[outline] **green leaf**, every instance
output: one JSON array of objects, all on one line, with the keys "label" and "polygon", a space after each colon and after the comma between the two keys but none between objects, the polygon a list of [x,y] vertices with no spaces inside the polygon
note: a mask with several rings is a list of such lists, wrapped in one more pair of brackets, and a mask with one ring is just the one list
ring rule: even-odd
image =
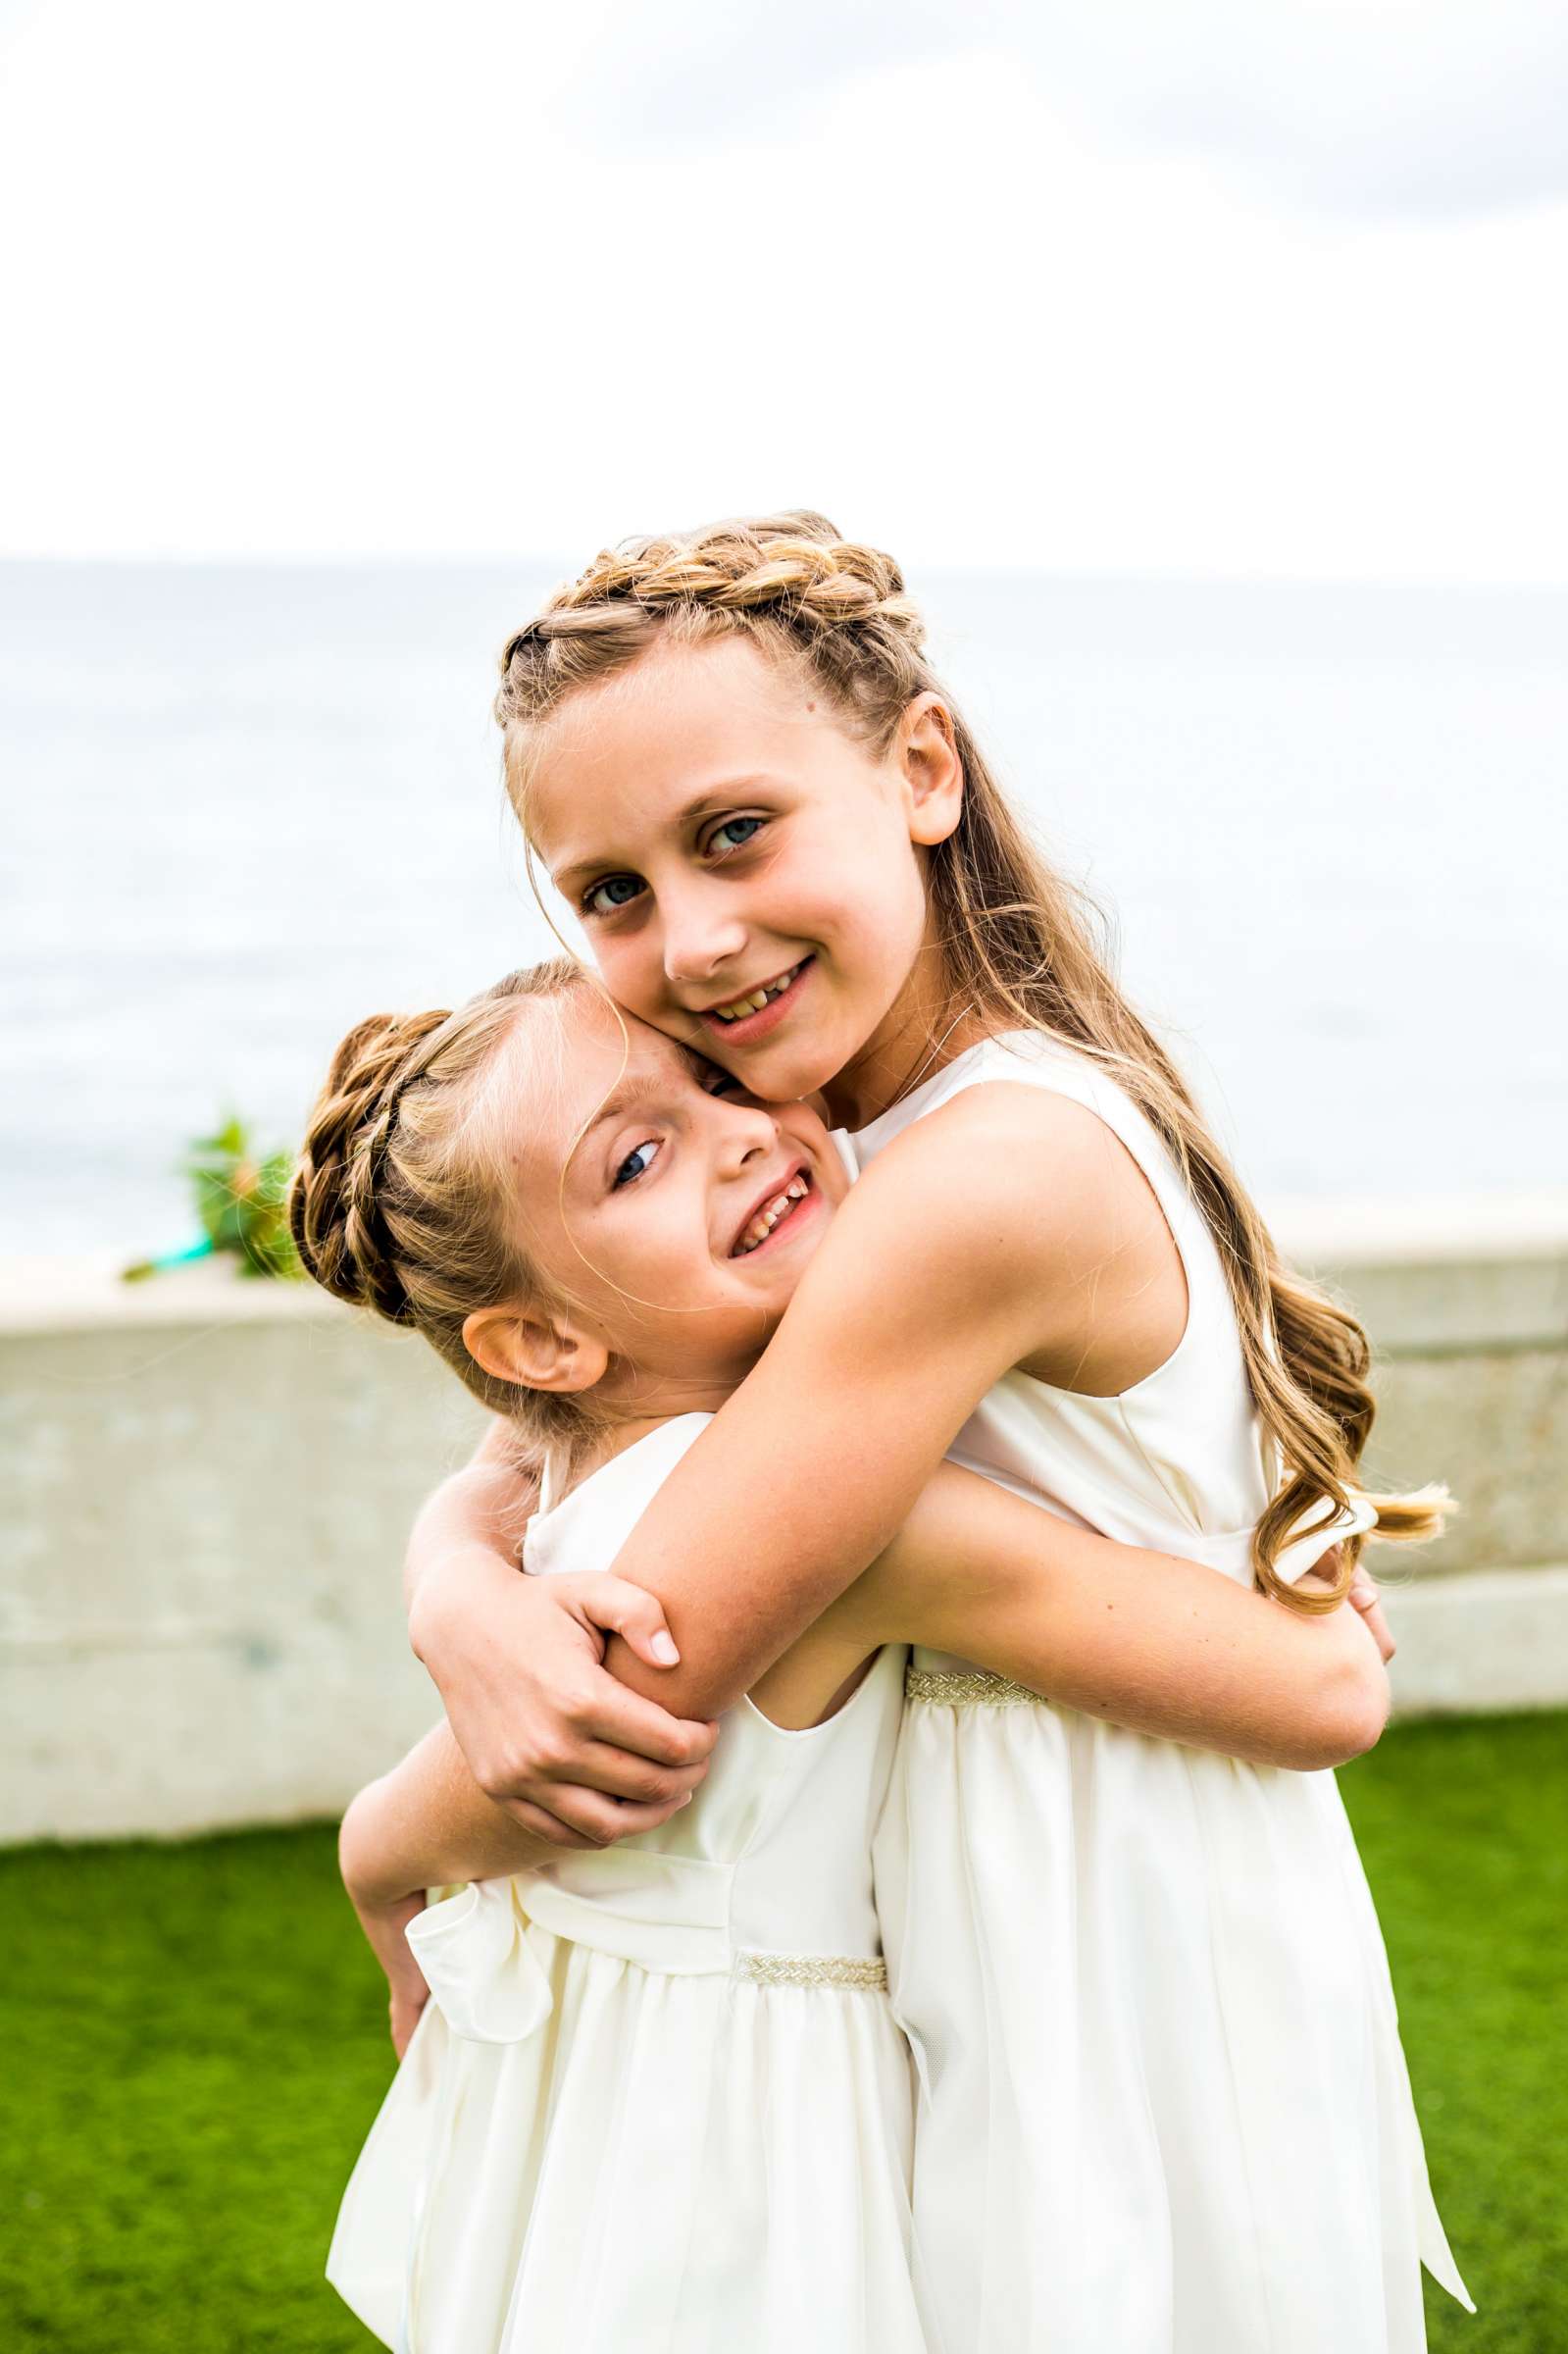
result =
[{"label": "green leaf", "polygon": [[[254,1147],[248,1127],[236,1114],[228,1114],[212,1134],[192,1140],[180,1163],[191,1184],[198,1221],[212,1251],[237,1257],[241,1275],[292,1280],[303,1276],[287,1224],[286,1198],[294,1156],[280,1149],[263,1156]],[[158,1270],[160,1261],[143,1260],[125,1271],[125,1280],[141,1280]]]}]

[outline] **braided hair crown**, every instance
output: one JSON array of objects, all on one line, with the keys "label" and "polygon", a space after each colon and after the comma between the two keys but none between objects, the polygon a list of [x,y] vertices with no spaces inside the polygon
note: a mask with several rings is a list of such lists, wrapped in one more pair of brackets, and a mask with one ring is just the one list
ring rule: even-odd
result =
[{"label": "braided hair crown", "polygon": [[398,1322],[406,1317],[409,1302],[398,1264],[398,1245],[385,1220],[381,1184],[406,1091],[424,1075],[430,1049],[450,1018],[445,1008],[413,1015],[377,1014],[360,1023],[339,1045],[310,1124],[289,1191],[289,1221],[296,1247],[307,1273],[334,1296]]},{"label": "braided hair crown", "polygon": [[632,659],[667,628],[694,639],[740,631],[802,654],[848,709],[907,700],[923,684],[924,622],[893,557],[865,543],[844,539],[825,516],[805,509],[762,517],[721,521],[692,531],[632,538],[598,554],[577,579],[560,587],[503,648],[495,714],[504,731],[543,718],[567,693]]}]

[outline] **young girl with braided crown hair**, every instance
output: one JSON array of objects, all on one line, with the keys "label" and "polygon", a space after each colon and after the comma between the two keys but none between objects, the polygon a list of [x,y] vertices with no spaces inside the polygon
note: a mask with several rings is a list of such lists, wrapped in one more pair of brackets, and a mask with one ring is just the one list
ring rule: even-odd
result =
[{"label": "young girl with braided crown hair", "polygon": [[[1387,1700],[1381,1662],[1352,1611],[1308,1620],[1191,1564],[1120,1549],[961,1469],[939,1468],[880,1561],[735,1706],[692,1804],[644,1804],[638,1836],[608,1852],[570,1855],[519,1826],[472,1783],[444,1726],[351,1807],[342,1835],[344,1872],[391,1983],[401,2070],[348,2187],[329,2275],[373,2329],[419,2354],[681,2354],[723,2345],[772,2354],[925,2354],[907,2227],[912,2121],[909,2053],[890,2013],[872,1893],[871,1839],[893,1761],[907,1653],[888,1639],[963,1640],[995,1668],[1158,1731],[1199,1734],[1243,1755],[1315,1765],[1373,1739]],[[512,977],[460,1011],[363,1023],[338,1049],[291,1191],[291,1221],[307,1268],[331,1291],[422,1332],[547,1469],[546,1507],[528,1527],[525,1566],[656,1647],[650,1597],[618,1607],[582,1568],[617,1549],[652,1495],[762,1352],[848,1184],[822,1121],[802,1103],[764,1108],[659,1033],[618,1017],[581,968],[559,963]],[[425,1911],[427,1886],[472,1883]]]},{"label": "young girl with braided crown hair", "polygon": [[[806,513],[634,543],[594,563],[508,644],[499,701],[509,789],[531,847],[582,919],[603,980],[623,1006],[779,1103],[820,1092],[861,1173],[766,1354],[654,1497],[613,1565],[661,1599],[683,1659],[661,1669],[609,1643],[613,1676],[690,1717],[730,1704],[886,1544],[945,1450],[1107,1535],[1194,1557],[1299,1612],[1333,1605],[1300,1592],[1300,1573],[1338,1544],[1341,1585],[1366,1534],[1418,1540],[1441,1519],[1433,1495],[1360,1497],[1353,1479],[1372,1422],[1365,1337],[1351,1317],[1289,1272],[1169,1057],[1116,987],[1071,891],[1030,845],[935,673],[895,564]],[[1022,1697],[975,1669],[965,1640],[917,1656],[876,1863],[893,1998],[920,2067],[914,2220],[946,2354],[1407,2354],[1424,2343],[1419,2260],[1464,2298],[1430,2194],[1377,1922],[1333,1778],[1242,1765]],[[495,1535],[518,1495],[487,1459],[427,1507],[411,1552],[412,1630],[482,1786],[556,1831],[614,1823],[603,1797],[639,1791],[587,1633],[547,1589],[507,1575]]]}]

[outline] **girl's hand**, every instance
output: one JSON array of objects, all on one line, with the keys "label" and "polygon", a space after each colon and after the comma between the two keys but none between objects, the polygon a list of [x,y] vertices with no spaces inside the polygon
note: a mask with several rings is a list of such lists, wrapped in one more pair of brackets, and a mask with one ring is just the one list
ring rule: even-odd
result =
[{"label": "girl's hand", "polygon": [[401,2062],[429,1997],[429,1988],[406,1939],[407,1924],[425,1908],[424,1892],[387,1901],[375,1901],[350,1887],[349,1893],[364,1931],[388,1980],[390,2032],[397,2058]]},{"label": "girl's hand", "polygon": [[416,1968],[413,1975],[418,1985],[407,1987],[394,1983],[391,1987],[389,2007],[390,2031],[396,2057],[401,2063],[429,1996],[429,1989]]},{"label": "girl's hand", "polygon": [[[1383,1610],[1379,1588],[1369,1572],[1358,1563],[1342,1600],[1357,1612],[1377,1646],[1383,1665],[1387,1665],[1395,1653],[1396,1645]],[[1332,1592],[1338,1569],[1337,1552],[1325,1557],[1320,1569],[1305,1574],[1295,1582],[1300,1591]]]},{"label": "girl's hand", "polygon": [[705,1774],[718,1730],[715,1723],[678,1718],[618,1681],[602,1664],[607,1637],[618,1632],[649,1668],[673,1667],[679,1657],[661,1606],[646,1589],[610,1575],[523,1576],[491,1553],[472,1550],[453,1557],[421,1584],[409,1624],[413,1645],[440,1691],[451,1728],[478,1784],[524,1827],[560,1848],[601,1847],[663,1822],[685,1803]]},{"label": "girl's hand", "polygon": [[411,1951],[404,1932],[417,1912],[424,1912],[424,1897],[407,1897],[395,1911],[395,1938],[403,1951],[394,1969],[386,1973],[386,1983],[391,1991],[388,2012],[394,2053],[403,2061],[403,2056],[431,1993]]},{"label": "girl's hand", "polygon": [[1354,1571],[1345,1599],[1358,1612],[1377,1644],[1383,1662],[1386,1666],[1395,1653],[1396,1645],[1385,1615],[1377,1583],[1366,1569],[1358,1563]]}]

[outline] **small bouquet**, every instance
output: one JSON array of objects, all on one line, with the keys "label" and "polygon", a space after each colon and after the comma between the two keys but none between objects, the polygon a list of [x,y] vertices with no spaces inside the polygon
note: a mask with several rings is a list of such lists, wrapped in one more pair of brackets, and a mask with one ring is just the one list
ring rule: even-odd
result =
[{"label": "small bouquet", "polygon": [[211,1136],[195,1140],[181,1164],[192,1184],[202,1236],[187,1247],[135,1262],[123,1270],[123,1280],[139,1281],[170,1268],[223,1253],[237,1258],[239,1274],[293,1279],[302,1274],[287,1224],[286,1196],[292,1156],[284,1151],[259,1156],[244,1124],[232,1115]]}]

